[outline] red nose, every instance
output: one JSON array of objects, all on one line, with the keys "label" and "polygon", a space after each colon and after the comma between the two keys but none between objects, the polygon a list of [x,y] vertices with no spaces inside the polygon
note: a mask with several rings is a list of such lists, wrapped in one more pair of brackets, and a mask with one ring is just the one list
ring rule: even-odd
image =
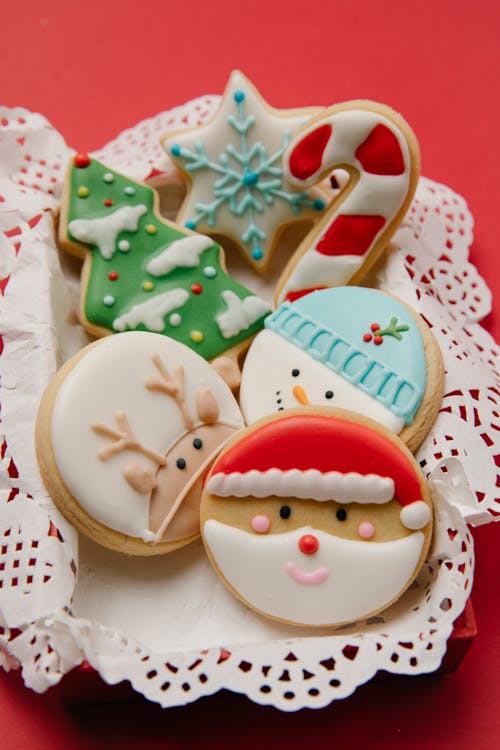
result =
[{"label": "red nose", "polygon": [[319,541],[315,536],[310,534],[306,534],[301,537],[298,542],[298,546],[301,552],[308,555],[316,553],[319,548]]}]

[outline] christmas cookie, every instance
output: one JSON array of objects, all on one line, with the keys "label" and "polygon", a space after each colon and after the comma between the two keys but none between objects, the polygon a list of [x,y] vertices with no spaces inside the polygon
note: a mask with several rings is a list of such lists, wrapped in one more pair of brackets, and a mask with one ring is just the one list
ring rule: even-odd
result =
[{"label": "christmas cookie", "polygon": [[323,212],[325,205],[325,193],[316,189],[309,191],[295,188],[283,172],[282,157],[293,134],[317,112],[318,108],[279,110],[269,107],[249,81],[238,71],[233,71],[217,112],[208,124],[176,133],[167,133],[163,141],[163,146],[188,179],[188,193],[177,220],[193,230],[227,237],[234,242],[250,265],[258,272],[264,272],[267,268],[281,232],[288,225],[298,220],[314,220]]},{"label": "christmas cookie", "polygon": [[239,402],[248,424],[266,415],[292,407],[311,404],[339,407],[354,411],[376,420],[400,436],[411,450],[415,450],[431,428],[441,403],[444,371],[440,350],[432,333],[420,316],[394,297],[373,289],[349,286],[312,292],[293,303],[284,302],[265,322],[266,330],[258,334],[248,352],[243,369]]},{"label": "christmas cookie", "polygon": [[82,350],[58,372],[43,397],[36,426],[37,455],[42,476],[54,501],[79,530],[104,546],[131,554],[149,555],[172,551],[199,536],[199,507],[203,477],[221,447],[243,424],[241,413],[228,387],[211,366],[187,347],[165,336],[147,332],[125,332],[99,340]]},{"label": "christmas cookie", "polygon": [[406,447],[393,434],[371,421],[341,410],[307,408],[262,420],[234,438],[217,459],[206,481],[201,508],[201,531],[210,560],[228,588],[252,609],[275,620],[306,626],[333,626],[369,617],[385,609],[407,589],[423,564],[432,536],[432,508],[428,489],[420,469]]},{"label": "christmas cookie", "polygon": [[95,336],[135,329],[163,333],[190,347],[206,359],[212,359],[231,350],[235,352],[248,344],[250,338],[262,327],[269,305],[226,274],[222,249],[209,238],[192,232],[160,217],[157,211],[157,194],[150,188],[128,178],[79,153],[71,162],[61,211],[59,236],[61,247],[84,260],[80,315],[83,325]]},{"label": "christmas cookie", "polygon": [[380,256],[408,210],[417,186],[420,165],[418,144],[413,133],[402,117],[388,107],[370,101],[353,101],[334,106],[320,114],[292,138],[284,157],[284,171],[287,179],[299,189],[310,188],[336,169],[341,169],[348,173],[349,179],[323,216],[299,246],[286,267],[278,283],[277,302],[295,299],[315,289],[357,283]]}]

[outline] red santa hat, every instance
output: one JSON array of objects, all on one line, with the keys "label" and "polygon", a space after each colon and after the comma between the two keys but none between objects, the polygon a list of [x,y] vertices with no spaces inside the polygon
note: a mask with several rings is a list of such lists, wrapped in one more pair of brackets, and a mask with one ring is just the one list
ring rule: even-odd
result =
[{"label": "red santa hat", "polygon": [[431,511],[423,496],[421,476],[418,467],[401,444],[365,424],[342,417],[301,412],[280,417],[264,423],[250,432],[222,455],[215,464],[206,483],[206,492],[221,497],[294,497],[321,501],[334,500],[341,503],[384,503],[396,498],[402,506],[401,521],[409,529],[423,528],[430,519]]}]

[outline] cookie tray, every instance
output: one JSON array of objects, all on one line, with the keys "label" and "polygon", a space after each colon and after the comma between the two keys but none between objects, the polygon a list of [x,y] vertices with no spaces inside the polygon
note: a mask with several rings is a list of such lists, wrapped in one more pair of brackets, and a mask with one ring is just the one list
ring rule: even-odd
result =
[{"label": "cookie tray", "polygon": [[[165,706],[185,704],[224,688],[243,693],[256,702],[289,711],[305,707],[321,707],[346,696],[381,671],[409,675],[436,671],[442,662],[454,624],[466,605],[472,585],[474,559],[472,538],[467,526],[490,522],[499,510],[494,444],[498,407],[498,351],[495,343],[479,323],[491,308],[491,293],[468,260],[473,224],[464,200],[449,189],[422,177],[412,207],[385,257],[368,282],[394,293],[413,305],[431,325],[442,349],[447,373],[444,399],[439,417],[417,456],[431,484],[437,510],[437,529],[429,557],[419,577],[399,602],[378,616],[334,631],[313,631],[267,622],[232,598],[210,568],[199,542],[169,556],[151,560],[128,558],[101,548],[78,536],[53,505],[38,474],[33,445],[33,427],[40,396],[56,368],[89,341],[75,318],[80,264],[58,253],[54,237],[54,216],[58,210],[66,161],[73,151],[42,116],[19,109],[1,108],[0,154],[3,170],[0,179],[0,291],[2,445],[0,465],[0,643],[3,668],[20,668],[26,685],[41,693],[77,666],[88,663],[109,685],[128,680],[134,690]],[[157,142],[164,131],[203,122],[216,108],[218,97],[203,97],[135,126],[94,155],[105,163],[137,179],[150,179],[161,191],[164,210],[179,190],[176,172]]]}]

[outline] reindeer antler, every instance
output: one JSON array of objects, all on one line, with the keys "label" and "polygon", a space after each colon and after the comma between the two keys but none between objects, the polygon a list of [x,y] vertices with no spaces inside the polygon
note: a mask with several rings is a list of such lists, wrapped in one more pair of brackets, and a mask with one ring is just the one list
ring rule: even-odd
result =
[{"label": "reindeer antler", "polygon": [[194,426],[194,422],[186,407],[185,398],[185,377],[184,368],[180,365],[176,366],[171,377],[158,354],[154,354],[152,358],[153,363],[162,377],[151,376],[146,379],[146,387],[150,390],[162,392],[174,398],[182,414],[186,428],[190,429]]},{"label": "reindeer antler", "polygon": [[160,466],[166,465],[166,458],[142,445],[133,433],[126,415],[124,411],[118,410],[115,415],[115,418],[118,430],[111,428],[101,422],[95,422],[91,423],[91,429],[96,433],[109,438],[115,442],[101,447],[98,453],[100,459],[105,460],[125,450],[131,450],[139,453],[150,459]]}]

